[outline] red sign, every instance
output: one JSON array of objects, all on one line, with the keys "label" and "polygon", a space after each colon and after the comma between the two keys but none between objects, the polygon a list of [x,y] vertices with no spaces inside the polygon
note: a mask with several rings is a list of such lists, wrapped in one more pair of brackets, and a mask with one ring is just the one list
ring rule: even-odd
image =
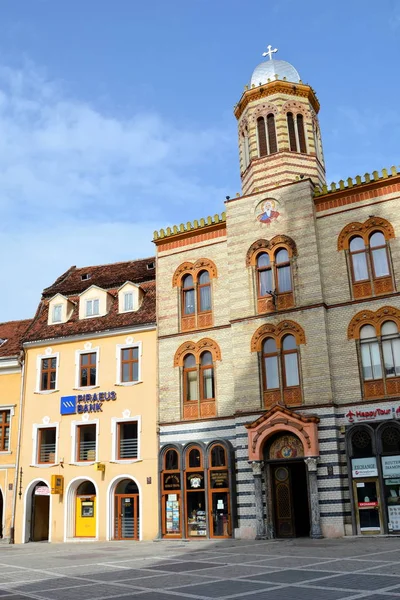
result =
[{"label": "red sign", "polygon": [[383,408],[372,408],[368,410],[362,409],[363,410],[354,409],[354,411],[350,409],[345,415],[347,421],[351,423],[363,421],[372,421],[384,419],[396,418],[400,418],[400,406],[396,408],[395,407]]},{"label": "red sign", "polygon": [[359,502],[358,505],[359,508],[365,508],[378,507],[378,502]]}]

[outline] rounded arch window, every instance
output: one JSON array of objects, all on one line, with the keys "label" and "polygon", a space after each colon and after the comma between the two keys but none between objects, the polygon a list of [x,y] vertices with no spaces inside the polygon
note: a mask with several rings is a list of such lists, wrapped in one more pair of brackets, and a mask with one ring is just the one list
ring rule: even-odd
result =
[{"label": "rounded arch window", "polygon": [[376,330],[372,325],[368,324],[361,327],[360,331],[361,363],[362,361],[363,376],[364,380],[382,379],[382,369],[380,353],[378,340],[376,336]]},{"label": "rounded arch window", "polygon": [[279,377],[278,354],[276,340],[273,338],[266,338],[263,343],[263,355],[264,389],[268,390],[279,389]]},{"label": "rounded arch window", "polygon": [[384,235],[381,231],[376,231],[371,234],[369,239],[371,259],[373,273],[374,277],[384,277],[390,275],[388,256],[386,242]]},{"label": "rounded arch window", "polygon": [[385,321],[381,327],[382,347],[384,362],[385,376],[389,378],[392,377],[396,377],[400,376],[400,337],[397,325],[392,321]]},{"label": "rounded arch window", "polygon": [[382,453],[400,453],[400,428],[393,426],[389,426],[384,428],[381,434],[382,448]]},{"label": "rounded arch window", "polygon": [[273,288],[273,284],[271,262],[270,257],[268,253],[262,252],[257,257],[257,263],[258,289],[258,295],[262,297],[270,294]]},{"label": "rounded arch window", "polygon": [[120,481],[117,486],[115,492],[117,494],[138,494],[139,492],[137,484],[132,480],[130,479],[125,479],[121,481]]},{"label": "rounded arch window", "polygon": [[165,454],[164,462],[165,470],[169,471],[174,470],[178,470],[179,468],[179,456],[177,450],[173,449],[169,449]]},{"label": "rounded arch window", "polygon": [[276,286],[278,293],[290,292],[292,290],[291,273],[290,261],[289,254],[286,248],[281,248],[277,250],[275,255],[276,275]]},{"label": "rounded arch window", "polygon": [[183,365],[184,381],[184,397],[185,401],[190,401],[197,400],[198,396],[197,389],[197,369],[196,362],[195,358],[193,354],[188,354],[184,359]]},{"label": "rounded arch window", "polygon": [[201,400],[210,400],[215,398],[214,380],[214,376],[213,361],[211,352],[207,351],[201,354],[200,361],[200,390]]},{"label": "rounded arch window", "polygon": [[210,465],[211,463],[211,468],[226,467],[227,465],[226,451],[223,445],[219,444],[212,446],[210,454],[211,458]]},{"label": "rounded arch window", "polygon": [[196,469],[202,467],[202,453],[200,449],[196,447],[195,448],[191,448],[188,452],[188,468],[192,469],[192,468]]},{"label": "rounded arch window", "polygon": [[184,314],[187,315],[194,314],[195,310],[195,295],[194,284],[192,275],[188,274],[182,278],[183,310]]},{"label": "rounded arch window", "polygon": [[367,280],[369,279],[368,267],[367,262],[367,257],[365,245],[363,238],[359,236],[356,236],[351,239],[349,247],[351,263],[351,267],[353,278],[355,282]]},{"label": "rounded arch window", "polygon": [[355,458],[361,458],[366,457],[373,456],[374,452],[373,453],[372,439],[370,434],[368,430],[362,429],[358,429],[352,433],[351,438],[352,456]]},{"label": "rounded arch window", "polygon": [[209,271],[205,270],[200,272],[198,279],[198,298],[199,312],[204,312],[211,311],[211,287]]},{"label": "rounded arch window", "polygon": [[298,386],[300,382],[299,379],[298,356],[297,345],[294,336],[289,334],[284,337],[282,343],[283,362],[284,368],[285,387]]},{"label": "rounded arch window", "polygon": [[79,495],[96,495],[96,491],[95,487],[93,483],[89,481],[84,481],[78,486],[76,494]]}]

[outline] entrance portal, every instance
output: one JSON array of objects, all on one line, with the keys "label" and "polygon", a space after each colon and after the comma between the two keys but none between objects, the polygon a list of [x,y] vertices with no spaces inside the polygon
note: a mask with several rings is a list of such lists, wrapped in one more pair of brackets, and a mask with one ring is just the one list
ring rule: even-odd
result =
[{"label": "entrance portal", "polygon": [[288,462],[272,465],[273,499],[275,527],[276,537],[301,537],[308,536],[310,531],[310,523],[308,499],[306,472],[305,464],[302,460],[301,462]]},{"label": "entrance portal", "polygon": [[83,537],[96,538],[96,492],[94,484],[89,481],[85,481],[77,487],[76,498],[75,529],[75,537]]},{"label": "entrance portal", "polygon": [[114,516],[115,520],[114,527],[114,540],[139,540],[139,491],[135,482],[128,479],[124,479],[116,486],[114,498]]},{"label": "entrance portal", "polygon": [[50,490],[45,482],[38,482],[35,486],[32,492],[32,507],[31,530],[30,540],[35,542],[40,541],[48,541],[49,537],[49,524],[50,502]]}]

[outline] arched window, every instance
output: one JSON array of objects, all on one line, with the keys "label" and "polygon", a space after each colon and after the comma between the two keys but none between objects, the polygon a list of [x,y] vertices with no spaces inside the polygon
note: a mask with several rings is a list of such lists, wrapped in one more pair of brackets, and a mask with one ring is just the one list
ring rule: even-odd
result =
[{"label": "arched window", "polygon": [[283,360],[284,372],[284,383],[286,387],[298,386],[300,383],[299,379],[298,358],[298,353],[297,348],[296,341],[293,335],[287,335],[283,338],[282,347]]},{"label": "arched window", "polygon": [[222,445],[217,444],[217,445],[212,446],[210,454],[211,454],[211,468],[227,467],[226,450]]},{"label": "arched window", "polygon": [[203,352],[200,358],[200,400],[210,400],[215,398],[214,385],[213,365],[212,358],[212,353],[208,352]]},{"label": "arched window", "polygon": [[264,117],[259,117],[257,120],[257,129],[258,139],[259,153],[259,157],[262,157],[267,155],[268,153],[266,133]]},{"label": "arched window", "polygon": [[397,426],[390,425],[384,427],[381,431],[381,439],[382,453],[387,454],[400,454],[400,428]]},{"label": "arched window", "polygon": [[283,293],[291,291],[292,287],[291,278],[291,272],[289,256],[287,249],[282,248],[277,251],[275,255],[276,277],[276,288],[278,293]]},{"label": "arched window", "polygon": [[272,271],[271,264],[270,255],[264,252],[257,256],[257,268],[258,290],[258,296],[263,297],[269,295],[273,289]]},{"label": "arched window", "polygon": [[382,379],[382,371],[379,345],[375,328],[371,325],[365,325],[360,329],[361,355],[364,380],[375,379]]},{"label": "arched window", "polygon": [[195,313],[195,295],[194,284],[192,275],[189,274],[184,276],[182,280],[182,293],[183,299],[182,303],[183,309],[183,315],[191,315]]},{"label": "arched window", "polygon": [[244,131],[243,133],[242,131],[242,146],[243,166],[244,170],[246,170],[250,163],[250,152],[249,139],[247,127],[246,127]]},{"label": "arched window", "polygon": [[194,355],[188,354],[184,360],[184,366],[183,370],[184,378],[184,401],[187,402],[198,401],[198,387],[197,382],[198,382],[196,361]]},{"label": "arched window", "polygon": [[295,124],[293,116],[291,112],[287,113],[287,122],[289,138],[289,143],[290,151],[295,152],[297,152],[297,145],[295,128]]},{"label": "arched window", "polygon": [[271,154],[276,153],[278,149],[277,146],[277,142],[275,122],[275,118],[273,114],[268,114],[267,119],[268,142],[269,146],[269,154]]},{"label": "arched window", "polygon": [[350,434],[350,456],[353,458],[361,458],[373,456],[374,452],[371,434],[366,428],[362,427],[358,427]]},{"label": "arched window", "polygon": [[208,271],[204,270],[199,273],[198,280],[198,288],[197,286],[198,294],[198,302],[199,312],[206,312],[211,311],[211,289],[210,276]]},{"label": "arched window", "polygon": [[170,471],[179,470],[179,459],[178,452],[174,449],[170,449],[165,453],[164,462],[164,470],[166,471]]},{"label": "arched window", "polygon": [[351,223],[345,226],[338,237],[338,250],[347,250],[348,267],[352,285],[352,293],[354,299],[362,298],[384,294],[394,291],[394,282],[391,265],[389,240],[395,237],[394,230],[391,224],[383,218],[371,217],[364,223]]},{"label": "arched window", "polygon": [[227,457],[225,448],[219,444],[214,444],[209,452],[209,487],[211,510],[210,520],[211,534],[214,537],[225,538],[231,536],[231,524],[230,487]]},{"label": "arched window", "polygon": [[393,321],[386,321],[382,326],[381,331],[381,335],[385,375],[387,377],[400,377],[400,338],[397,326]]},{"label": "arched window", "polygon": [[165,452],[163,459],[163,468],[161,474],[161,499],[162,521],[162,535],[165,537],[182,537],[181,516],[181,476],[179,455],[177,449],[171,448]]},{"label": "arched window", "polygon": [[266,338],[263,344],[263,355],[264,377],[264,390],[279,389],[279,375],[278,354],[276,342],[275,338]]},{"label": "arched window", "polygon": [[304,127],[304,124],[303,115],[299,114],[297,116],[297,128],[299,144],[299,149],[301,153],[307,153],[306,142]]}]

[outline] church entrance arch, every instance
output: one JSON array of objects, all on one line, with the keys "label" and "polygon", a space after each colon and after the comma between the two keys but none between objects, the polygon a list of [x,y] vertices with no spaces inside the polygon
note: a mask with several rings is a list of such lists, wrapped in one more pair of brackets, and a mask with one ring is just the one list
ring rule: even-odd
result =
[{"label": "church entrance arch", "polygon": [[309,535],[310,529],[310,519],[306,468],[304,461],[304,451],[301,441],[295,435],[284,432],[277,434],[268,440],[264,450],[265,473],[266,481],[270,481],[271,494],[270,499],[274,528],[276,537],[304,537]]}]

